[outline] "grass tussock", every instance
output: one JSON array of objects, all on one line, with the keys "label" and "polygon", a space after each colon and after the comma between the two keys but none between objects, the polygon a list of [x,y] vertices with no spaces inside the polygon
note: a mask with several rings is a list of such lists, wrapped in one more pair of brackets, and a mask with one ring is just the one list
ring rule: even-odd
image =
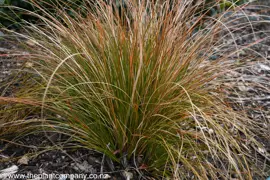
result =
[{"label": "grass tussock", "polygon": [[[253,174],[260,174],[251,168],[253,158],[252,154],[260,145],[255,139],[257,130],[261,127],[242,112],[233,110],[227,103],[221,79],[227,71],[235,67],[235,63],[227,59],[239,51],[234,49],[227,53],[221,53],[216,60],[210,61],[212,55],[217,54],[216,47],[220,50],[219,35],[224,28],[224,16],[206,17],[207,12],[200,12],[201,4],[195,4],[190,1],[125,1],[125,5],[117,8],[115,4],[98,1],[85,7],[84,12],[72,10],[73,16],[69,16],[64,9],[57,9],[53,15],[40,8],[44,15],[33,14],[39,18],[38,24],[24,23],[24,33],[17,35],[27,40],[22,45],[27,51],[25,67],[21,71],[26,75],[16,80],[20,84],[13,97],[0,97],[1,102],[10,109],[1,113],[3,119],[11,119],[18,123],[35,121],[35,127],[42,126],[42,130],[59,132],[71,136],[73,140],[82,146],[103,153],[115,162],[120,163],[124,169],[134,169],[145,177],[150,175],[157,178],[168,177],[176,179],[188,179],[194,176],[199,179],[227,179],[236,174],[239,179],[252,179]],[[22,83],[26,76],[28,81]],[[6,129],[10,122],[4,124]]]}]

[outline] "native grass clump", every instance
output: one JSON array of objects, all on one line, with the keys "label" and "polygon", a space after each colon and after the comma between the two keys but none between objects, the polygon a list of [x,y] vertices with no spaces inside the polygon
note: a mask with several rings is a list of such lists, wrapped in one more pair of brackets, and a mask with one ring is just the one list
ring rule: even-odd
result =
[{"label": "native grass clump", "polygon": [[[44,15],[32,14],[40,20],[36,24],[24,22],[24,33],[14,33],[23,39],[20,46],[29,53],[24,54],[25,66],[14,81],[20,84],[12,96],[1,96],[1,102],[8,111],[1,110],[3,124],[1,128],[8,131],[17,125],[28,132],[34,128],[38,131],[58,132],[70,136],[73,142],[87,148],[103,153],[116,163],[120,163],[124,169],[137,170],[143,177],[150,176],[158,178],[166,177],[181,179],[195,177],[199,179],[227,179],[236,174],[239,179],[251,179],[254,174],[259,174],[259,171],[252,169],[253,159],[252,155],[260,145],[255,139],[256,133],[261,127],[242,111],[236,111],[228,105],[227,98],[222,85],[222,78],[227,71],[235,67],[235,63],[228,58],[239,52],[236,48],[224,54],[219,52],[222,46],[219,42],[219,33],[226,29],[225,16],[206,17],[207,12],[199,13],[200,4],[187,1],[144,1],[125,1],[125,6],[120,9],[110,2],[97,1],[91,8],[86,6],[87,16],[74,11],[72,18],[64,10],[56,8],[56,14],[52,15],[33,1],[34,5],[42,11]],[[218,54],[216,60],[211,60],[212,56]]]}]

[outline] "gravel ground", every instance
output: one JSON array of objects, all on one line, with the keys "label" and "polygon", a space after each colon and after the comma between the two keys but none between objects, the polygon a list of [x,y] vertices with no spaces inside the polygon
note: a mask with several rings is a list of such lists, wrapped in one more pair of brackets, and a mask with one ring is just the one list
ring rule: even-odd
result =
[{"label": "gravel ground", "polygon": [[17,56],[14,55],[16,52],[16,45],[12,44],[6,40],[3,39],[4,35],[0,30],[0,82],[5,81],[3,80],[7,78],[11,75],[12,71],[13,71],[21,67],[22,63],[17,59],[19,58],[13,58]]},{"label": "gravel ground", "polygon": [[[247,49],[240,51],[239,55],[241,60],[238,63],[249,60],[247,68],[240,68],[227,74],[227,81],[225,86],[233,87],[234,91],[231,95],[232,95],[231,99],[234,99],[234,103],[238,104],[244,109],[248,111],[248,115],[254,120],[259,122],[270,131],[270,15],[270,8],[263,8],[263,10],[259,10],[257,6],[250,6],[246,10],[235,15],[235,17],[241,19],[242,23],[252,22],[252,26],[247,26],[240,29],[233,28],[235,24],[240,23],[236,21],[230,24],[235,40],[233,43],[231,38],[223,38],[225,44],[228,44],[228,47],[233,47],[233,44],[236,43],[239,49],[255,42],[262,41],[259,43],[251,46]],[[270,132],[268,138],[259,140],[264,144],[266,150],[270,153]],[[230,81],[231,77],[237,78],[237,81],[232,82]],[[250,18],[246,18],[247,15]]]},{"label": "gravel ground", "polygon": [[[72,148],[71,145],[65,144],[65,147],[71,147],[63,149],[63,141],[67,140],[66,138],[56,134],[51,134],[49,139],[43,134],[34,135],[28,136],[16,141],[17,144],[10,144],[0,143],[0,149],[4,149],[3,153],[0,150],[0,170],[9,167],[18,168],[17,174],[28,175],[37,175],[44,174],[51,175],[55,174],[58,175],[62,174],[77,175],[84,175],[88,176],[92,175],[96,175],[101,178],[96,179],[125,179],[125,172],[122,167],[116,166],[108,159],[101,154],[96,152],[84,149],[76,148]],[[64,177],[55,177],[55,179],[64,180]],[[29,176],[28,179],[33,179],[35,178]],[[16,178],[16,180],[22,179],[24,178]]]},{"label": "gravel ground", "polygon": [[[69,174],[108,174],[108,179],[125,179],[131,176],[135,176],[136,172],[129,170],[129,173],[105,158],[99,153],[88,150],[71,148],[66,150],[62,148],[63,144],[59,144],[66,138],[58,135],[52,134],[54,143],[59,145],[56,147],[51,145],[51,140],[40,134],[35,135],[27,136],[15,142],[25,145],[23,147],[15,144],[8,144],[0,141],[0,170],[10,167],[18,167],[18,173],[25,173],[38,174],[43,173],[50,174],[54,173]],[[238,30],[233,30],[233,33],[236,38],[236,43],[240,47],[258,40],[264,39],[260,45],[253,46],[248,50],[241,52],[240,57],[251,56],[261,61],[250,61],[250,66],[245,69],[239,69],[228,74],[228,81],[223,85],[233,87],[236,91],[232,94],[235,99],[234,103],[249,111],[249,116],[255,120],[261,122],[262,126],[268,127],[270,132],[270,42],[270,27],[270,18],[266,16],[260,16],[260,14],[270,14],[269,8],[264,11],[258,10],[257,6],[249,6],[247,11],[236,14],[236,17],[244,17],[246,12],[250,17],[254,24],[253,28],[256,33],[252,33],[252,28],[248,27]],[[0,82],[10,77],[12,71],[18,69],[21,65],[20,60],[12,55],[17,46],[1,39],[2,34],[0,31]],[[265,151],[270,153],[270,133],[269,138],[259,139],[264,145]],[[233,43],[230,38],[224,38],[224,43],[231,47]],[[232,83],[229,78],[232,77],[237,77],[239,81]],[[266,5],[270,5],[266,0],[262,2]],[[258,86],[255,82],[261,82],[262,86]],[[140,177],[134,177],[135,180]],[[57,178],[63,180],[66,178]],[[232,30],[234,24],[232,22]]]}]

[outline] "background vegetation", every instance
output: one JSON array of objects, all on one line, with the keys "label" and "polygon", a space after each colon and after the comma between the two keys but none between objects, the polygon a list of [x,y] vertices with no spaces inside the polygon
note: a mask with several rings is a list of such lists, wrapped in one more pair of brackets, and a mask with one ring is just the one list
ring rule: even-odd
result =
[{"label": "background vegetation", "polygon": [[[33,17],[30,12],[35,12],[40,14],[44,13],[37,8],[32,3],[36,1],[28,0],[0,0],[0,21],[3,26],[11,28],[19,28],[18,23],[22,21],[29,21],[34,22],[38,20],[38,18]],[[71,9],[75,10],[77,12],[84,12],[87,4],[85,0],[69,0],[65,1],[53,0],[44,0],[38,3],[49,12],[47,13],[56,13],[54,6],[55,7],[60,7],[66,10],[70,16],[74,16],[74,15]],[[220,1],[212,0],[205,0],[204,3],[203,9],[211,10],[208,12],[212,15],[219,13],[234,4],[239,5],[249,2],[249,0],[218,0]],[[120,4],[125,1],[117,0],[115,2],[116,7],[120,9],[122,5]],[[97,1],[91,0],[92,4],[93,4]],[[192,1],[196,4],[198,2],[195,0]],[[29,12],[24,11],[29,9]]]}]

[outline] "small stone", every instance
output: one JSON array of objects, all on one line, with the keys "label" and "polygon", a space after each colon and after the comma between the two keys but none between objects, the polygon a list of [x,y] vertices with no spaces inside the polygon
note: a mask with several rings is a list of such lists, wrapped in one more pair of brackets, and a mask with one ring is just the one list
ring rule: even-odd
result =
[{"label": "small stone", "polygon": [[133,174],[131,172],[125,171],[123,173],[124,177],[125,175],[126,180],[130,180],[133,179]]},{"label": "small stone", "polygon": [[104,174],[103,179],[110,179],[112,177],[108,174]]},{"label": "small stone", "polygon": [[258,152],[264,154],[266,151],[264,148],[258,148]]},{"label": "small stone", "polygon": [[213,134],[214,132],[214,130],[210,128],[208,131],[209,134]]},{"label": "small stone", "polygon": [[27,165],[29,161],[29,159],[25,154],[23,157],[18,160],[18,163],[23,165]]},{"label": "small stone", "polygon": [[259,65],[261,69],[262,70],[266,71],[270,71],[270,67],[266,65],[260,63]]},{"label": "small stone", "polygon": [[83,163],[82,164],[76,163],[76,167],[82,171],[84,172],[91,173],[93,172],[93,168],[91,164],[90,166],[87,161],[83,161]]},{"label": "small stone", "polygon": [[32,67],[33,67],[33,63],[29,62],[26,62],[25,67],[29,68]]},{"label": "small stone", "polygon": [[238,86],[239,90],[242,91],[247,91],[247,90],[246,86],[242,85]]}]

